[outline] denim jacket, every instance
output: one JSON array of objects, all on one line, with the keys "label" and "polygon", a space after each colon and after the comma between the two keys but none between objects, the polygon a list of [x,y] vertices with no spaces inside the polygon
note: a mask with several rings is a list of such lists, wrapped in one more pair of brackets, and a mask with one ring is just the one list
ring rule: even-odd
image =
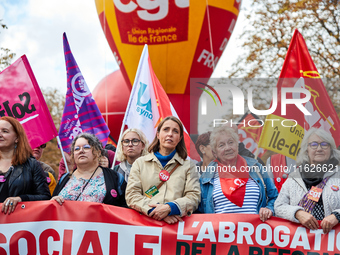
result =
[{"label": "denim jacket", "polygon": [[[262,165],[255,159],[248,157],[242,157],[245,158],[248,166],[255,166],[250,168],[249,177],[253,179],[258,185],[260,190],[259,200],[257,206],[257,213],[259,213],[261,207],[265,207],[269,209],[274,213],[274,203],[278,195],[278,192],[272,179],[268,177],[268,173],[263,171]],[[201,202],[199,206],[198,211],[202,213],[215,213],[213,198],[213,179],[215,171],[217,164],[215,161],[212,161],[207,168],[207,171],[203,172],[200,178],[201,196]]]}]

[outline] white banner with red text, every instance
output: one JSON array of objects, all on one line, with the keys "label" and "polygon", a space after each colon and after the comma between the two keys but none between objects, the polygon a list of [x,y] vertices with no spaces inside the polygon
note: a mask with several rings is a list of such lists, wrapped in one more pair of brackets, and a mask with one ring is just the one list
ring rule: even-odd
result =
[{"label": "white banner with red text", "polygon": [[185,217],[183,222],[173,225],[169,225],[162,221],[157,221],[140,214],[134,210],[96,203],[67,201],[61,206],[54,201],[20,202],[13,214],[0,216],[0,255],[11,254],[35,254],[72,255],[99,254],[118,255],[141,254],[145,255],[174,254],[192,255],[196,254],[253,255],[271,255],[275,254],[310,255],[331,255],[340,254],[340,227],[338,226],[328,234],[323,234],[322,229],[316,230],[309,230],[298,224],[274,217],[263,224],[257,215],[229,214],[195,214],[189,217]]}]

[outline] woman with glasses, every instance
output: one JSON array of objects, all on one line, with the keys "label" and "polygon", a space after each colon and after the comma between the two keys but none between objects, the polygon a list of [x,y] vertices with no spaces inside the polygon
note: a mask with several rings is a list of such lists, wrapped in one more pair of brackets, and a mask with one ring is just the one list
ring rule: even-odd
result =
[{"label": "woman with glasses", "polygon": [[32,151],[25,131],[21,124],[14,118],[5,116],[0,118],[0,203],[2,203],[1,212],[9,214],[13,212],[19,202],[26,201],[48,200],[51,196],[48,187],[45,176],[39,162],[32,157]]},{"label": "woman with glasses", "polygon": [[156,135],[148,150],[151,153],[137,159],[132,166],[126,192],[126,199],[128,206],[152,218],[160,221],[163,220],[169,224],[172,224],[181,221],[181,217],[189,215],[198,208],[200,197],[200,190],[198,178],[198,174],[195,170],[195,164],[187,159],[187,152],[184,140],[183,126],[180,120],[173,116],[168,116],[161,121],[158,125]]},{"label": "woman with glasses", "polygon": [[313,230],[317,230],[319,226],[318,220],[322,221],[320,225],[324,233],[328,233],[333,227],[339,223],[340,217],[340,182],[338,170],[338,166],[340,159],[340,153],[336,148],[336,144],[330,133],[321,129],[311,128],[305,135],[302,141],[300,151],[297,158],[297,168],[289,174],[288,180],[284,183],[274,206],[276,216],[301,224],[307,228]]},{"label": "woman with glasses", "polygon": [[109,204],[119,206],[126,206],[125,197],[125,193],[126,183],[122,175],[108,168],[100,166],[100,162],[102,155],[103,148],[102,144],[96,136],[88,133],[83,133],[74,138],[71,147],[71,158],[75,163],[77,167],[71,174],[66,173],[61,178],[54,191],[52,199],[57,201],[61,206],[65,200],[95,202]]},{"label": "woman with glasses", "polygon": [[147,154],[148,141],[146,137],[142,131],[133,127],[132,129],[128,129],[124,131],[121,142],[118,149],[117,156],[117,160],[120,161],[120,164],[115,166],[113,169],[124,176],[126,182],[128,182],[128,179],[132,165],[136,159]]}]

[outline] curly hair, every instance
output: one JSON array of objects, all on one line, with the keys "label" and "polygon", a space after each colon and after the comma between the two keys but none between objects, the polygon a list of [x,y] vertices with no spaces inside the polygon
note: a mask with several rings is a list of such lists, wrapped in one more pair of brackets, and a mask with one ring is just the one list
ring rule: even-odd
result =
[{"label": "curly hair", "polygon": [[217,136],[223,133],[228,134],[238,143],[239,139],[239,137],[238,135],[233,128],[228,127],[224,125],[225,126],[215,127],[213,130],[210,137],[210,144],[213,151],[216,152],[217,140]]},{"label": "curly hair", "polygon": [[87,140],[89,145],[91,146],[93,155],[95,156],[94,158],[98,157],[98,152],[102,157],[104,152],[103,146],[99,139],[94,135],[89,133],[82,133],[78,135],[74,138],[74,139],[71,146],[71,159],[74,160],[74,149],[76,141],[80,138],[83,138]]}]

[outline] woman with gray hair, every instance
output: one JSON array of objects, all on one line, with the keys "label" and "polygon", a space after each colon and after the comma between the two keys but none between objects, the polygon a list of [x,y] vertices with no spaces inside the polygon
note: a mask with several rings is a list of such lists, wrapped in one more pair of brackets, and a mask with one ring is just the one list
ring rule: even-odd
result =
[{"label": "woman with gray hair", "polygon": [[63,204],[65,200],[78,201],[96,202],[119,206],[126,206],[125,195],[126,183],[122,175],[108,168],[100,166],[100,161],[103,154],[103,145],[95,135],[86,133],[82,133],[74,138],[71,147],[71,158],[76,163],[77,167],[71,174],[67,173],[61,177],[54,191],[52,199],[56,201],[61,205]]},{"label": "woman with gray hair", "polygon": [[239,137],[235,130],[226,126],[222,126],[214,129],[210,137],[210,143],[216,159],[209,164],[207,171],[203,172],[200,179],[201,191],[201,203],[198,210],[203,213],[236,213],[259,214],[261,220],[265,221],[271,217],[274,213],[274,202],[278,194],[277,190],[273,182],[269,177],[267,173],[263,171],[262,165],[255,159],[248,157],[243,157],[238,154],[238,143]]},{"label": "woman with gray hair", "polygon": [[144,133],[140,130],[136,128],[131,128],[125,130],[122,136],[122,139],[117,150],[117,160],[120,161],[120,164],[115,166],[113,169],[124,176],[126,182],[128,182],[128,179],[132,165],[136,159],[147,154],[148,154],[147,147],[148,149],[148,141]]},{"label": "woman with gray hair", "polygon": [[315,230],[319,228],[318,220],[322,221],[320,225],[326,234],[340,221],[340,191],[339,193],[340,182],[338,170],[338,166],[340,158],[340,153],[336,148],[335,142],[330,133],[320,129],[312,128],[306,132],[301,144],[301,148],[297,158],[297,167],[295,171],[291,172],[287,180],[283,185],[278,198],[275,203],[275,212],[277,216],[301,224],[309,229]]}]

